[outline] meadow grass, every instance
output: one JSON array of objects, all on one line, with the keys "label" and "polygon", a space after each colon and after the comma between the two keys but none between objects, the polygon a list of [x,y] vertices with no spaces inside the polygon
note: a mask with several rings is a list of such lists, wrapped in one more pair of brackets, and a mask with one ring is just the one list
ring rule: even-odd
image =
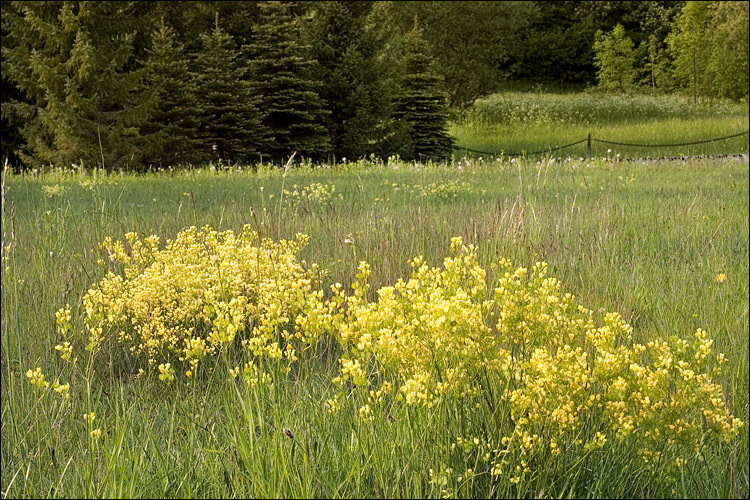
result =
[{"label": "meadow grass", "polygon": [[[592,157],[604,156],[628,158],[697,155],[739,154],[748,152],[748,135],[714,142],[690,145],[655,147],[612,145],[596,141],[596,139],[613,142],[652,145],[689,143],[732,135],[748,130],[748,104],[718,101],[693,104],[688,98],[672,95],[646,95],[616,96],[591,92],[565,94],[505,92],[478,100],[453,122],[450,131],[456,141],[456,151],[463,155],[465,148],[499,154],[543,151],[585,139],[590,132],[592,139]],[[586,142],[551,153],[558,157],[587,158],[587,146]]]},{"label": "meadow grass", "polygon": [[[620,163],[601,159],[588,163],[547,158],[537,161],[463,161],[450,165],[361,162],[327,168],[292,168],[285,174],[273,168],[164,172],[146,175],[57,172],[8,176],[4,183],[2,289],[2,493],[4,497],[100,496],[115,497],[394,497],[399,496],[748,497],[748,435],[744,426],[733,442],[708,444],[689,457],[679,477],[667,477],[650,468],[625,443],[594,451],[539,457],[527,479],[517,484],[483,473],[480,453],[454,451],[456,442],[483,436],[493,415],[485,410],[467,411],[464,404],[419,408],[393,404],[384,408],[387,418],[359,419],[357,412],[364,402],[356,392],[347,395],[335,416],[327,412],[325,402],[339,391],[331,381],[338,369],[339,348],[332,342],[306,357],[289,376],[279,376],[272,384],[249,387],[226,376],[236,360],[230,352],[207,364],[199,379],[166,385],[148,367],[123,355],[114,363],[97,363],[81,351],[77,369],[61,360],[54,347],[62,340],[55,327],[55,310],[70,303],[74,327],[81,327],[81,296],[104,276],[99,244],[107,235],[120,240],[127,232],[171,238],[189,225],[237,232],[248,223],[263,237],[291,240],[298,231],[311,237],[299,258],[327,269],[324,285],[340,282],[350,290],[360,259],[371,263],[370,300],[376,299],[375,290],[412,274],[408,259],[421,254],[434,266],[450,253],[451,236],[478,245],[478,260],[487,269],[502,256],[529,268],[538,260],[547,261],[551,275],[600,319],[604,311],[617,311],[632,325],[638,342],[692,334],[698,327],[707,330],[728,360],[719,379],[730,411],[748,425],[748,165],[737,161],[696,161],[653,164]],[[26,371],[40,366],[49,381],[71,382],[69,401],[47,389],[45,395],[29,384]],[[95,421],[81,418],[95,412]]]}]

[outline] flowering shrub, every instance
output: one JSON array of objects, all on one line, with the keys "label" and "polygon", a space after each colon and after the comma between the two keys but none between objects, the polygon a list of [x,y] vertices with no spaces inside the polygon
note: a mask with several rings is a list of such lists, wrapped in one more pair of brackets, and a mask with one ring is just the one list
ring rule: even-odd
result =
[{"label": "flowering shrub", "polygon": [[[247,225],[240,234],[190,227],[162,247],[157,237],[126,234],[127,244],[107,238],[102,245],[121,272],[110,272],[84,296],[84,322],[91,351],[118,342],[136,356],[144,356],[166,384],[173,383],[182,369],[188,379],[194,377],[202,359],[225,351],[238,338],[245,351],[244,366],[229,369],[230,377],[241,376],[250,386],[270,379],[262,360],[282,361],[282,371],[298,358],[299,351],[315,344],[324,335],[334,335],[342,347],[339,373],[333,380],[340,388],[338,396],[326,402],[329,413],[341,412],[346,393],[357,393],[356,417],[364,422],[388,415],[385,403],[415,409],[460,406],[488,416],[481,436],[458,436],[452,452],[481,457],[482,469],[466,470],[464,480],[481,472],[519,484],[532,470],[537,459],[571,453],[580,455],[624,441],[646,462],[681,467],[706,439],[732,440],[743,423],[728,412],[721,387],[711,379],[719,374],[725,357],[713,353],[711,337],[699,328],[690,340],[675,336],[642,344],[635,341],[632,329],[617,313],[606,314],[601,324],[550,276],[545,263],[513,269],[511,262],[502,258],[496,266],[498,282],[490,288],[486,270],[477,263],[477,248],[456,237],[451,240],[451,255],[438,267],[430,267],[421,256],[411,260],[412,277],[377,290],[378,301],[368,299],[370,264],[361,261],[350,295],[337,282],[327,295],[312,286],[312,270],[305,270],[296,257],[308,238],[298,234],[295,241],[261,241]],[[57,312],[58,332],[71,341],[71,313],[67,307]],[[47,384],[39,369],[27,373],[31,383],[46,390]],[[74,346],[68,341],[56,348],[69,360]],[[433,480],[447,485],[447,463]]]},{"label": "flowering shrub", "polygon": [[[347,298],[345,318],[339,331],[340,340],[358,366],[369,366],[374,370],[388,375],[383,377],[386,384],[396,373],[398,397],[410,404],[416,403],[433,405],[441,395],[476,390],[471,378],[489,366],[498,363],[495,353],[496,338],[483,320],[489,304],[486,298],[485,272],[477,265],[475,253],[467,252],[445,259],[443,271],[428,266],[419,256],[410,263],[414,269],[412,278],[406,282],[399,280],[395,285],[378,290],[379,302],[371,303],[366,300],[367,280],[370,270],[366,263],[361,263],[353,296]],[[342,377],[346,380],[353,370],[347,368],[349,358],[343,358]],[[364,378],[356,375],[353,379],[356,385],[361,385]],[[460,239],[454,238],[453,247],[460,244]]]},{"label": "flowering shrub", "polygon": [[[311,291],[310,275],[297,260],[296,255],[309,239],[300,234],[295,241],[258,241],[257,234],[246,225],[238,236],[231,231],[219,233],[210,228],[187,228],[161,248],[158,237],[153,235],[143,238],[133,233],[126,234],[129,251],[122,242],[107,238],[102,244],[111,261],[122,266],[121,273],[110,272],[84,295],[84,322],[89,338],[88,349],[95,350],[115,340],[135,355],[144,355],[151,366],[158,366],[161,380],[173,381],[175,360],[190,364],[190,375],[196,372],[200,361],[225,349],[239,337],[244,347],[257,357],[291,361],[296,359],[293,343],[295,336],[294,319],[304,309],[315,306],[318,295]],[[296,339],[309,339],[311,330],[303,332],[297,328]],[[59,317],[65,317],[65,310],[61,310]]]},{"label": "flowering shrub", "polygon": [[690,341],[672,336],[668,341],[634,342],[632,329],[617,313],[607,313],[601,326],[595,324],[592,312],[577,304],[573,295],[561,293],[559,281],[547,276],[547,264],[537,263],[529,273],[524,267],[512,270],[510,261],[500,260],[500,279],[493,291],[488,291],[484,271],[476,261],[476,247],[464,245],[459,237],[451,241],[453,256],[445,259],[442,269],[429,267],[419,256],[411,262],[414,269],[411,279],[378,290],[379,301],[368,302],[363,292],[370,267],[362,262],[354,297],[347,297],[345,317],[339,336],[346,350],[338,383],[350,381],[355,387],[369,391],[370,406],[381,402],[383,393],[392,393],[407,405],[429,406],[448,401],[462,401],[507,415],[507,420],[496,421],[498,438],[494,441],[484,438],[468,448],[481,448],[489,472],[494,476],[506,473],[512,482],[519,482],[528,471],[533,458],[542,453],[556,455],[569,450],[589,451],[605,446],[610,439],[632,443],[646,462],[659,460],[662,450],[672,450],[677,458],[696,450],[707,434],[727,441],[737,435],[742,422],[730,414],[724,403],[721,387],[710,379],[719,373],[724,356],[712,354],[712,342],[702,329]]}]

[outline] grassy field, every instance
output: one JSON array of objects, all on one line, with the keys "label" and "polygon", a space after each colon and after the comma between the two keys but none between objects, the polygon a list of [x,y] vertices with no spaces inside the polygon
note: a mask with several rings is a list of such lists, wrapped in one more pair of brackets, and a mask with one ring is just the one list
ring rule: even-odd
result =
[{"label": "grassy field", "polygon": [[[4,177],[2,291],[2,497],[268,497],[525,496],[542,497],[748,497],[748,163],[714,161],[630,164],[599,160],[589,163],[548,159],[541,161],[462,161],[452,165],[374,164],[363,162],[326,168],[291,168],[285,176],[278,169],[166,172],[143,176],[53,172]],[[265,239],[293,239],[298,232],[308,234],[310,243],[298,254],[304,268],[316,263],[329,272],[321,279],[322,290],[337,282],[350,294],[360,260],[371,264],[368,299],[375,302],[379,288],[410,278],[410,259],[421,254],[432,266],[441,266],[455,236],[478,246],[477,257],[491,289],[502,276],[492,265],[503,257],[529,269],[538,261],[548,262],[549,274],[602,324],[606,312],[617,311],[633,328],[634,343],[692,337],[698,327],[707,331],[727,361],[717,378],[730,412],[744,422],[738,437],[726,442],[702,435],[706,442],[686,454],[664,445],[663,460],[646,461],[637,444],[597,421],[583,423],[579,435],[602,431],[599,446],[579,445],[574,435],[560,454],[538,437],[542,452],[508,456],[505,475],[491,471],[502,436],[512,436],[519,421],[470,396],[443,399],[432,406],[406,405],[394,398],[368,419],[363,409],[369,396],[334,384],[345,349],[330,339],[300,357],[290,371],[268,368],[273,383],[248,386],[226,374],[243,359],[236,345],[202,367],[200,376],[186,377],[184,365],[169,385],[139,356],[96,357],[80,348],[76,367],[61,358],[55,347],[65,340],[56,329],[56,310],[70,303],[73,331],[83,330],[82,296],[115,267],[99,245],[107,236],[120,241],[128,232],[170,239],[191,225],[239,232],[247,223]],[[40,367],[50,386],[32,385],[26,371]],[[326,402],[338,396],[341,408],[334,415]],[[51,384],[70,384],[66,400]]]},{"label": "grassy field", "polygon": [[[596,141],[598,139],[613,142],[653,145],[687,143],[727,136],[748,131],[748,103],[714,102],[692,104],[689,99],[673,95],[653,96],[644,95],[614,96],[590,92],[565,94],[506,92],[478,100],[456,120],[450,131],[456,140],[457,151],[463,155],[463,148],[496,153],[513,153],[541,151],[586,139],[589,132],[592,137],[592,156],[630,158],[714,154],[748,153],[748,135],[702,144],[666,147],[642,147],[615,145]],[[587,158],[587,146],[586,142],[554,152],[555,157]]]}]

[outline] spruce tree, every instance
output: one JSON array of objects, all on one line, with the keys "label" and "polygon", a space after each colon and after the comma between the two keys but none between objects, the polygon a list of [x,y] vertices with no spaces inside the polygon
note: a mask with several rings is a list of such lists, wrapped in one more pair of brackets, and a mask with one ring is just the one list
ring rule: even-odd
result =
[{"label": "spruce tree", "polygon": [[6,52],[5,41],[3,47],[3,72],[28,98],[31,103],[16,102],[14,113],[27,118],[21,132],[27,144],[22,159],[29,165],[50,164],[65,166],[80,162],[87,166],[97,166],[109,169],[127,167],[139,161],[142,143],[138,129],[148,115],[148,104],[138,86],[141,71],[133,59],[133,43],[137,22],[132,3],[108,2],[14,2],[3,6],[3,18],[7,20],[13,43]]},{"label": "spruce tree", "polygon": [[423,157],[443,157],[451,155],[453,143],[447,132],[448,112],[447,97],[443,89],[444,82],[435,69],[435,58],[430,54],[429,47],[415,18],[413,29],[405,35],[403,61],[404,73],[396,100],[394,116],[399,123],[404,141],[400,150],[401,156],[410,159],[419,159]]},{"label": "spruce tree", "polygon": [[356,158],[368,155],[380,149],[380,145],[385,138],[387,122],[391,112],[391,69],[385,57],[386,42],[382,30],[369,18],[374,4],[370,2],[333,1],[314,3],[314,13],[307,31],[322,82],[321,95],[330,114],[325,122],[331,142],[331,150],[338,157]]},{"label": "spruce tree", "polygon": [[248,83],[242,78],[243,70],[238,65],[238,51],[231,36],[219,26],[219,20],[217,15],[214,28],[210,33],[201,35],[202,49],[196,56],[194,71],[196,88],[197,114],[199,121],[198,137],[202,151],[208,158],[236,163],[257,160],[259,152],[265,140],[265,134],[260,121],[260,115],[250,92]]},{"label": "spruce tree", "polygon": [[182,46],[177,40],[173,29],[166,25],[162,19],[160,28],[153,33],[152,47],[148,52],[149,56],[145,68],[144,84],[154,102],[150,118],[140,131],[146,142],[146,152],[144,156],[144,163],[153,165],[168,166],[200,162],[197,130],[199,123],[195,115],[196,103],[194,83],[189,72],[189,63]]},{"label": "spruce tree", "polygon": [[300,155],[320,159],[330,148],[324,121],[327,115],[323,100],[319,97],[320,83],[314,80],[315,62],[311,57],[309,45],[303,44],[290,2],[261,2],[258,6],[260,10],[260,19],[255,28],[252,42],[242,48],[248,64],[248,79],[252,91],[256,96],[264,127],[269,135],[266,151],[277,161],[297,151]]}]

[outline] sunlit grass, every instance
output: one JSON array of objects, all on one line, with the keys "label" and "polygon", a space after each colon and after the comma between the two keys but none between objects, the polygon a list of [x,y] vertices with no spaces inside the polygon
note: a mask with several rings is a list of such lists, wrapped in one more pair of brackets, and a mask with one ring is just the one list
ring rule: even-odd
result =
[{"label": "sunlit grass", "polygon": [[[454,165],[358,164],[329,168],[282,171],[168,172],[146,176],[49,173],[44,176],[10,176],[6,179],[3,221],[2,330],[2,491],[5,496],[154,496],[173,497],[262,496],[406,497],[442,496],[440,464],[457,438],[484,427],[483,413],[467,414],[450,407],[409,411],[395,407],[388,417],[365,423],[356,418],[361,401],[343,400],[344,410],[332,419],[324,403],[339,391],[331,381],[339,369],[335,347],[298,374],[252,390],[228,379],[226,368],[220,361],[196,383],[164,385],[153,370],[139,376],[139,364],[103,367],[87,383],[72,386],[70,407],[53,391],[41,400],[25,373],[39,365],[49,382],[70,380],[70,366],[58,356],[55,311],[70,302],[74,327],[80,327],[80,300],[86,290],[103,278],[98,244],[108,236],[121,240],[127,232],[171,238],[186,227],[210,225],[219,231],[253,225],[263,237],[292,240],[298,231],[311,237],[300,258],[330,270],[324,285],[340,282],[349,290],[360,259],[371,263],[370,294],[411,274],[408,259],[421,254],[434,266],[450,253],[451,236],[479,246],[478,262],[486,268],[503,256],[529,268],[538,260],[547,261],[551,274],[588,309],[621,312],[639,341],[692,335],[698,327],[708,331],[728,360],[720,379],[731,412],[748,424],[748,163],[708,161],[644,165],[543,159],[538,162],[458,162]],[[533,479],[516,488],[483,476],[452,485],[459,496],[600,496],[747,497],[748,438],[745,426],[734,443],[703,449],[675,482],[652,475],[625,448],[580,457],[574,473],[554,476],[540,461]],[[96,411],[93,430],[81,415]],[[477,466],[467,457],[460,472]],[[90,433],[98,427],[103,433],[97,440]]]},{"label": "sunlit grass", "polygon": [[[620,154],[624,158],[693,155],[706,155],[748,153],[748,135],[708,143],[666,147],[624,146],[601,143],[596,140],[647,145],[678,144],[708,140],[748,131],[748,107],[746,103],[708,102],[695,105],[684,99],[674,96],[610,96],[599,94],[562,94],[504,93],[479,100],[453,124],[450,131],[456,141],[458,153],[464,148],[495,153],[513,154],[544,151],[592,137],[592,157]],[[586,158],[588,153],[586,142],[552,153],[558,157]]]}]

